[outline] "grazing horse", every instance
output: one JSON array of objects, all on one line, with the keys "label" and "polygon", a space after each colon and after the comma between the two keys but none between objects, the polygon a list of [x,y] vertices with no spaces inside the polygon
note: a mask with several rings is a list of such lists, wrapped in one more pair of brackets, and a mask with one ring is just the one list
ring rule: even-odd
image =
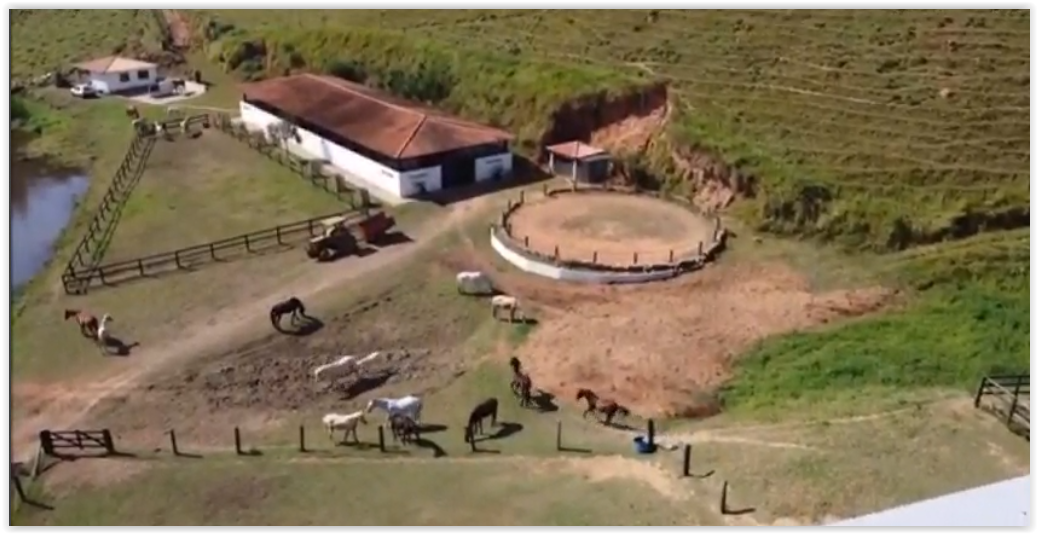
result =
[{"label": "grazing horse", "polygon": [[479,404],[471,411],[465,430],[465,442],[470,442],[474,440],[477,433],[482,434],[483,432],[482,421],[489,417],[491,420],[491,427],[496,426],[496,421],[498,409],[498,400],[492,397],[485,400]]},{"label": "grazing horse", "polygon": [[512,357],[509,362],[513,372],[513,376],[510,385],[513,393],[520,401],[520,406],[525,407],[532,405],[532,381],[528,374],[522,372],[521,363],[516,357]]},{"label": "grazing horse", "polygon": [[98,327],[96,331],[96,335],[95,340],[98,346],[103,353],[107,353],[107,348],[110,337],[107,328],[107,323],[113,320],[109,314],[104,314],[101,319]]},{"label": "grazing horse", "polygon": [[416,442],[420,439],[420,426],[413,419],[402,413],[394,413],[389,417],[390,426],[394,441],[398,440],[403,443]]},{"label": "grazing horse", "polygon": [[576,398],[578,401],[582,399],[586,400],[587,404],[587,408],[583,414],[585,418],[589,415],[596,412],[602,414],[605,418],[602,422],[607,425],[611,425],[614,417],[618,415],[622,417],[630,416],[629,410],[611,399],[601,399],[592,391],[588,389],[580,389],[577,394]]},{"label": "grazing horse", "polygon": [[276,303],[270,310],[270,320],[275,329],[279,329],[281,318],[285,315],[291,314],[291,319],[293,323],[298,319],[306,316],[306,310],[301,300],[296,297],[292,297],[284,301]]},{"label": "grazing horse", "polygon": [[80,328],[82,335],[87,338],[96,339],[99,323],[98,319],[90,313],[84,311],[72,309],[66,309],[64,312],[64,321],[74,317]]},{"label": "grazing horse", "polygon": [[396,399],[388,398],[376,398],[369,401],[364,412],[371,412],[374,408],[378,408],[384,411],[391,417],[395,414],[400,414],[405,415],[417,423],[419,423],[422,409],[422,401],[418,396],[410,395]]}]

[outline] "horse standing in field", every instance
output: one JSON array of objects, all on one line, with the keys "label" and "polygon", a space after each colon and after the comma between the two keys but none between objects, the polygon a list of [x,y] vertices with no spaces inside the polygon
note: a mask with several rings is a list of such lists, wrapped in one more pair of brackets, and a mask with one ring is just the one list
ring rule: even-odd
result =
[{"label": "horse standing in field", "polygon": [[79,326],[82,335],[87,338],[96,339],[98,330],[100,325],[98,319],[93,315],[84,311],[72,309],[66,309],[64,312],[64,321],[74,317]]},{"label": "horse standing in field", "polygon": [[466,443],[474,441],[475,435],[483,433],[482,421],[489,417],[491,420],[491,427],[496,426],[496,421],[498,409],[498,400],[492,397],[485,400],[476,406],[471,412],[466,425],[464,437]]},{"label": "horse standing in field", "polygon": [[600,398],[591,390],[582,388],[578,392],[576,398],[578,401],[584,399],[588,405],[582,416],[586,418],[589,414],[598,413],[603,415],[605,419],[601,422],[606,425],[611,425],[615,416],[626,417],[630,415],[629,410],[612,399],[604,398]]},{"label": "horse standing in field", "polygon": [[339,430],[344,431],[342,443],[345,443],[349,435],[353,434],[354,442],[359,444],[359,438],[357,434],[357,427],[358,423],[367,424],[364,411],[359,411],[347,414],[328,413],[321,419],[326,428],[330,439],[334,442],[334,431]]},{"label": "horse standing in field", "polygon": [[521,318],[522,315],[517,297],[506,295],[496,295],[491,298],[492,315],[494,319],[497,319],[499,310],[506,310],[509,315],[509,322],[514,322],[518,313]]},{"label": "horse standing in field", "polygon": [[511,357],[509,364],[513,371],[513,375],[510,386],[514,395],[520,400],[520,406],[525,407],[532,405],[532,381],[528,374],[522,372],[521,363],[516,357]]},{"label": "horse standing in field", "polygon": [[300,299],[296,297],[292,297],[286,300],[276,303],[270,310],[270,319],[272,324],[276,330],[280,330],[280,321],[283,316],[291,314],[291,319],[294,324],[298,319],[307,317],[305,307]]},{"label": "horse standing in field", "polygon": [[416,442],[420,439],[420,425],[403,413],[393,413],[389,419],[391,432],[393,436],[394,441],[398,440],[403,443]]},{"label": "horse standing in field", "polygon": [[420,423],[420,418],[423,405],[421,398],[413,395],[410,395],[396,399],[388,398],[376,398],[369,401],[364,411],[369,413],[376,408],[383,410],[391,417],[395,414],[400,414],[405,415],[417,423]]}]

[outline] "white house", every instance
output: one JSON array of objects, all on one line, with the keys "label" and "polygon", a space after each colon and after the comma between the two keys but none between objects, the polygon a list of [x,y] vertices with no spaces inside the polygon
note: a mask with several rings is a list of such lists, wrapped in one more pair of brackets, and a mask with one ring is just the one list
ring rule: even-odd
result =
[{"label": "white house", "polygon": [[158,65],[133,59],[115,56],[110,56],[82,63],[75,65],[75,68],[87,75],[90,83],[99,93],[118,93],[145,90],[158,81]]},{"label": "white house", "polygon": [[502,130],[449,116],[430,108],[385,94],[370,88],[333,77],[308,73],[245,84],[240,106],[242,121],[251,129],[267,131],[270,124],[289,123],[295,127],[294,143],[305,152],[400,198],[412,197],[421,194],[509,176],[512,172],[513,160],[509,145],[513,137]]}]

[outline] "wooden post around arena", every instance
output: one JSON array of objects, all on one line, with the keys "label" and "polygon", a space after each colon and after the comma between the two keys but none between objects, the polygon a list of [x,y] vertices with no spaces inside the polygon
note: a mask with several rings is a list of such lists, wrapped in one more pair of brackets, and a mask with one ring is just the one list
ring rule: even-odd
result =
[{"label": "wooden post around arena", "polygon": [[592,263],[595,264],[599,263],[598,262],[598,254],[597,250],[595,251],[593,251],[592,259]]},{"label": "wooden post around arena", "polygon": [[242,449],[241,436],[239,427],[234,427],[234,434],[235,448],[236,454],[240,455],[244,455],[244,451]]},{"label": "wooden post around arena", "polygon": [[556,437],[555,443],[557,452],[562,450],[562,420],[558,421],[557,420]]},{"label": "wooden post around arena", "polygon": [[26,495],[21,479],[16,470],[12,469],[11,472],[11,479],[14,485],[17,494],[19,499],[23,502],[28,502],[29,500]]},{"label": "wooden post around arena", "polygon": [[306,452],[305,439],[305,429],[304,425],[299,425],[299,452]]},{"label": "wooden post around arena", "polygon": [[674,261],[674,252],[675,251],[671,250],[669,252],[669,258],[668,263],[673,263]]},{"label": "wooden post around arena", "polygon": [[988,379],[985,375],[982,379],[979,387],[975,396],[974,403],[975,408],[980,406],[981,399],[985,391]]},{"label": "wooden post around arena", "polygon": [[169,434],[172,453],[176,456],[179,456],[180,454],[176,437],[175,430],[171,428],[168,433]]},{"label": "wooden post around arena", "polygon": [[635,252],[633,254],[633,264],[636,265],[638,264],[638,254],[639,253]]},{"label": "wooden post around arena", "polygon": [[647,437],[648,443],[650,450],[655,450],[655,424],[653,419],[649,419],[647,423]]},{"label": "wooden post around arena", "polygon": [[555,245],[554,248],[553,254],[553,258],[556,260],[558,260],[559,256],[559,250],[558,245]]},{"label": "wooden post around arena", "polygon": [[378,444],[380,452],[386,452],[385,442],[384,429],[383,425],[378,425]]},{"label": "wooden post around arena", "polygon": [[682,477],[689,477],[691,474],[691,444],[687,444],[684,446],[683,457],[683,462]]},{"label": "wooden post around arena", "polygon": [[524,239],[524,246],[527,248],[529,248],[529,236],[524,236],[523,241]]}]

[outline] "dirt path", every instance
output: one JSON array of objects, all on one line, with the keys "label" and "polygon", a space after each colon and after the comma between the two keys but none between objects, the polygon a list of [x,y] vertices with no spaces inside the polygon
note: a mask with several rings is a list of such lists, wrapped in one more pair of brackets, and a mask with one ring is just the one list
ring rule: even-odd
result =
[{"label": "dirt path", "polygon": [[29,461],[33,455],[37,433],[44,428],[73,428],[103,399],[131,388],[148,375],[173,364],[207,352],[223,343],[243,336],[255,326],[257,317],[266,317],[268,303],[289,293],[307,301],[355,279],[376,271],[396,262],[405,261],[424,249],[437,238],[458,228],[489,204],[489,197],[477,197],[468,201],[453,205],[445,215],[439,215],[424,224],[412,237],[413,241],[394,246],[358,260],[350,268],[336,269],[319,278],[305,276],[277,290],[275,294],[241,303],[223,311],[213,318],[203,318],[183,330],[191,332],[190,336],[170,338],[154,345],[154,349],[144,350],[127,361],[123,370],[102,380],[51,385],[38,396],[41,404],[29,407],[30,416],[12,424],[11,451],[12,461]]}]

